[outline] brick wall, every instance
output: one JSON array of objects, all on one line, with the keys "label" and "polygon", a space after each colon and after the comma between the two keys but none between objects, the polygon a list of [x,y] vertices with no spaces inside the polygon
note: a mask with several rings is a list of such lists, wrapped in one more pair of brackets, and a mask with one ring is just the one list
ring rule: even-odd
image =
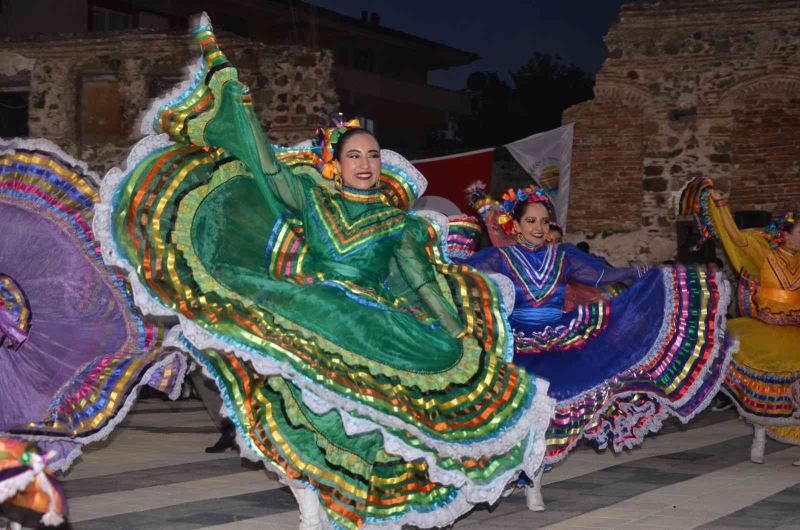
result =
[{"label": "brick wall", "polygon": [[763,209],[774,211],[780,209],[791,209],[800,205],[800,91],[800,87],[795,87],[792,93],[787,94],[780,91],[750,93],[740,99],[735,112],[731,151],[732,162],[735,168],[735,179],[732,184],[731,203],[733,208],[742,210]]},{"label": "brick wall", "polygon": [[590,239],[598,250],[621,256],[623,262],[635,259],[658,261],[672,258],[677,248],[673,204],[686,180],[701,173],[714,178],[722,189],[731,193],[733,208],[774,210],[800,201],[800,2],[783,0],[663,0],[657,3],[633,3],[622,6],[619,22],[612,27],[605,39],[610,54],[598,75],[594,99],[566,110],[562,122],[577,121],[573,154],[573,178],[569,223],[572,240]]},{"label": "brick wall", "polygon": [[568,220],[568,229],[592,232],[630,230],[638,228],[641,213],[642,109],[636,104],[625,105],[623,101],[598,99],[574,106],[565,113],[564,122],[576,122],[573,151],[572,176],[570,190],[570,208]]},{"label": "brick wall", "polygon": [[[170,89],[183,78],[185,67],[198,59],[198,49],[186,36],[138,31],[111,34],[59,35],[36,41],[13,39],[0,42],[0,86],[28,87],[29,93],[29,120],[30,136],[50,139],[100,173],[121,162],[130,146],[140,137],[139,122],[151,99]],[[328,123],[338,106],[338,98],[333,83],[331,54],[327,51],[298,46],[271,46],[229,34],[220,34],[219,39],[223,51],[239,69],[240,77],[252,90],[255,109],[273,142],[293,143],[310,137],[319,125]],[[87,98],[86,94],[102,95],[103,101]]]}]

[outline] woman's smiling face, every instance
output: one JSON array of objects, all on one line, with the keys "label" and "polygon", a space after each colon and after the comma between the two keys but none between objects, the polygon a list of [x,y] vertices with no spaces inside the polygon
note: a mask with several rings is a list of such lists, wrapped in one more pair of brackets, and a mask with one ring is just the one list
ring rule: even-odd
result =
[{"label": "woman's smiling face", "polygon": [[546,242],[547,236],[550,230],[550,214],[545,206],[540,203],[529,203],[525,209],[520,219],[514,221],[514,225],[517,231],[529,245],[536,246],[540,245]]},{"label": "woman's smiling face", "polygon": [[340,159],[336,161],[345,186],[361,190],[366,190],[374,187],[379,177],[381,168],[380,148],[376,139],[368,133],[355,135],[346,139],[346,143],[342,146]]}]

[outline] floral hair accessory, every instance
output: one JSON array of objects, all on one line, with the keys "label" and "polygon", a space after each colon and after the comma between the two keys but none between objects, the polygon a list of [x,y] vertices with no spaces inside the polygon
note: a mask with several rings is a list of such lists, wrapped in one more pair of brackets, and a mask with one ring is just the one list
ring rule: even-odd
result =
[{"label": "floral hair accessory", "polygon": [[542,204],[547,208],[548,212],[553,212],[554,209],[551,201],[543,189],[532,185],[528,187],[515,189],[510,187],[501,197],[500,202],[500,207],[503,213],[497,217],[497,222],[507,234],[512,234],[514,230],[513,217],[512,215],[515,208],[521,203],[538,203]]},{"label": "floral hair accessory", "polygon": [[474,209],[483,217],[485,217],[486,213],[493,207],[494,201],[489,194],[487,186],[483,181],[476,181],[467,187],[465,191],[467,196],[467,201],[470,207]]},{"label": "floral hair accessory", "polygon": [[350,129],[362,127],[358,119],[354,119],[349,121],[334,121],[334,126],[330,128],[318,128],[317,133],[316,146],[319,150],[322,161],[322,165],[319,170],[323,177],[329,180],[334,178],[335,174],[334,146],[345,132]]},{"label": "floral hair accessory", "polygon": [[777,217],[762,233],[763,236],[767,241],[772,249],[774,249],[785,243],[787,233],[789,232],[796,222],[796,217],[795,212],[789,211]]}]

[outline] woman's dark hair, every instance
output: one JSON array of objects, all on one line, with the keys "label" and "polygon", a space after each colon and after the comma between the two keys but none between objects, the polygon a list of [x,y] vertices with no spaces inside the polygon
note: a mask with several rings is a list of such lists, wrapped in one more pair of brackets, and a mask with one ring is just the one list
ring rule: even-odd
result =
[{"label": "woman's dark hair", "polygon": [[[531,204],[538,204],[535,202],[519,202],[512,211],[512,218],[518,222],[520,222],[527,208]],[[538,202],[538,203],[545,207],[551,219],[556,219],[555,213],[546,203],[542,202]]]},{"label": "woman's dark hair", "polygon": [[335,160],[341,161],[342,151],[347,140],[357,135],[364,134],[375,137],[369,130],[357,127],[355,128],[350,128],[340,135],[333,147],[333,156]]}]

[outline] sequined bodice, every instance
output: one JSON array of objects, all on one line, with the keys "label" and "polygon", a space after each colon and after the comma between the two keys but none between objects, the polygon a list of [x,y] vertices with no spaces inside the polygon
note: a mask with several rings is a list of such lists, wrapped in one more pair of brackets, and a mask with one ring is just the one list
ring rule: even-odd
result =
[{"label": "sequined bodice", "polygon": [[381,283],[388,276],[390,262],[405,227],[406,213],[388,204],[378,190],[359,192],[355,190],[345,190],[340,193],[332,193],[323,187],[316,187],[309,192],[305,212],[305,236],[314,269],[325,274],[332,274],[355,281],[361,285]]}]

